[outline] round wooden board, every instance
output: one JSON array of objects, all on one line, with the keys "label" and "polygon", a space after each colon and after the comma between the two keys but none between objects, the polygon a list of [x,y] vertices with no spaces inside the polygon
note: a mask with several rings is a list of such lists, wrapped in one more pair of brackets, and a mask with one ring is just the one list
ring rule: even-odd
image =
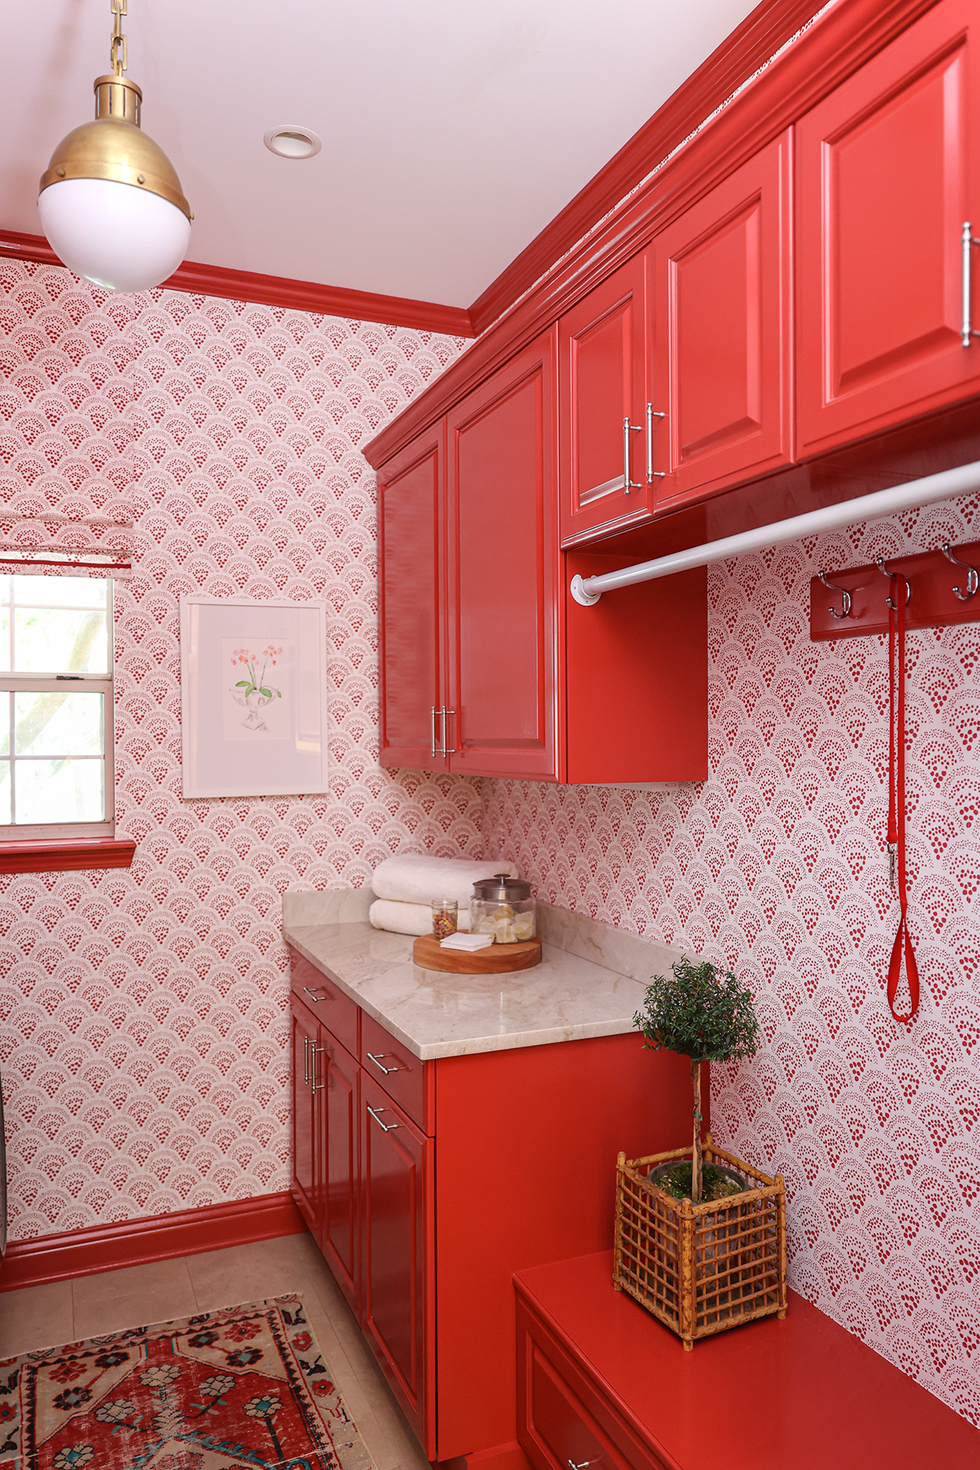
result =
[{"label": "round wooden board", "polygon": [[435,938],[427,935],[415,938],[413,954],[415,964],[424,969],[463,974],[486,974],[522,970],[536,966],[541,960],[541,941],[537,938],[529,941],[511,944],[495,944],[473,952],[443,949]]}]

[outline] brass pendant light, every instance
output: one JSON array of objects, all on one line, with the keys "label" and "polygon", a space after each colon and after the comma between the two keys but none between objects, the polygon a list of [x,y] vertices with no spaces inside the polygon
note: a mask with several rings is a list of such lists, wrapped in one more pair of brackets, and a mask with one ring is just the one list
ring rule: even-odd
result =
[{"label": "brass pendant light", "polygon": [[38,204],[45,236],[64,263],[81,276],[114,291],[136,291],[157,285],[171,275],[186,253],[193,216],[174,169],[161,148],[140,129],[141,89],[126,77],[128,55],[122,21],[127,12],[127,0],[110,0],[114,22],[110,53],[112,72],[95,80],[96,119],[73,130],[58,144],[40,181]]}]

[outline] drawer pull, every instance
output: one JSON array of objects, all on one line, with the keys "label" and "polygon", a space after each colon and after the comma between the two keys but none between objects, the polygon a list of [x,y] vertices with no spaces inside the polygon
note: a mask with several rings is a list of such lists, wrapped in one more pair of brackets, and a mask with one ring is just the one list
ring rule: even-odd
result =
[{"label": "drawer pull", "polygon": [[315,1003],[326,998],[322,995],[318,994],[313,990],[303,985],[303,990],[309,995]]},{"label": "drawer pull", "polygon": [[600,1460],[592,1460],[578,1463],[574,1462],[569,1458],[567,1463],[571,1470],[586,1470],[587,1466],[598,1464]]},{"label": "drawer pull", "polygon": [[386,1110],[383,1108],[376,1110],[368,1105],[367,1111],[382,1130],[386,1132],[395,1130],[400,1126],[397,1124],[385,1124],[377,1114]]},{"label": "drawer pull", "polygon": [[384,1066],[382,1060],[387,1054],[373,1054],[369,1052],[367,1054],[368,1059],[372,1061],[379,1070],[386,1075],[404,1070],[403,1068],[395,1066],[391,1067]]}]

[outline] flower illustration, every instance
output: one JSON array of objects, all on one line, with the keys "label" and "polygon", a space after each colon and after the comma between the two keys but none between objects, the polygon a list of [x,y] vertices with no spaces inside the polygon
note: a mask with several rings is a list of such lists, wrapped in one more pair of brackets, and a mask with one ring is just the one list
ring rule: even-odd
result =
[{"label": "flower illustration", "polygon": [[267,1393],[249,1400],[244,1407],[245,1414],[254,1417],[270,1418],[275,1416],[282,1408],[281,1400],[275,1394]]},{"label": "flower illustration", "polygon": [[96,1419],[104,1423],[122,1423],[136,1411],[136,1405],[132,1401],[121,1399],[108,1402],[100,1406],[95,1412]]},{"label": "flower illustration", "polygon": [[174,1364],[163,1364],[151,1366],[140,1374],[140,1382],[150,1387],[161,1388],[173,1383],[181,1374],[181,1368]]},{"label": "flower illustration", "polygon": [[311,1387],[313,1392],[319,1396],[324,1396],[328,1395],[334,1391],[334,1386],[332,1381],[328,1379],[319,1379],[312,1383]]},{"label": "flower illustration", "polygon": [[228,1354],[227,1361],[229,1366],[238,1367],[247,1367],[259,1361],[263,1355],[261,1350],[252,1347],[239,1349],[232,1353]]},{"label": "flower illustration", "polygon": [[54,1456],[53,1464],[54,1470],[78,1470],[78,1468],[89,1464],[94,1459],[94,1451],[91,1445],[83,1444],[78,1444],[61,1450]]},{"label": "flower illustration", "polygon": [[97,1367],[107,1368],[117,1366],[129,1360],[130,1353],[120,1349],[114,1349],[101,1354],[94,1360]]},{"label": "flower illustration", "polygon": [[53,1399],[54,1407],[61,1410],[68,1410],[86,1403],[92,1398],[92,1390],[86,1387],[66,1388]]},{"label": "flower illustration", "polygon": [[188,1338],[188,1344],[193,1347],[205,1347],[209,1346],[218,1340],[219,1333],[212,1330],[205,1330],[195,1334]]},{"label": "flower illustration", "polygon": [[245,649],[235,650],[231,663],[233,673],[238,664],[244,665],[248,676],[238,679],[231,690],[232,698],[248,710],[248,718],[243,723],[244,728],[255,731],[268,729],[259,713],[260,707],[282,698],[281,690],[266,679],[270,665],[274,666],[283,649],[269,645],[260,656]]},{"label": "flower illustration", "polygon": [[67,1383],[78,1377],[83,1376],[87,1370],[87,1365],[75,1359],[70,1359],[52,1368],[50,1376],[57,1383]]},{"label": "flower illustration", "polygon": [[255,1337],[261,1333],[263,1325],[253,1322],[243,1321],[230,1325],[226,1332],[226,1338],[232,1341],[241,1342]]},{"label": "flower illustration", "polygon": [[235,1385],[235,1378],[230,1375],[217,1374],[205,1379],[199,1386],[199,1393],[204,1396],[216,1398],[230,1390]]},{"label": "flower illustration", "polygon": [[311,1347],[313,1340],[311,1336],[308,1332],[303,1332],[296,1335],[292,1341],[294,1347],[301,1352],[305,1352]]}]

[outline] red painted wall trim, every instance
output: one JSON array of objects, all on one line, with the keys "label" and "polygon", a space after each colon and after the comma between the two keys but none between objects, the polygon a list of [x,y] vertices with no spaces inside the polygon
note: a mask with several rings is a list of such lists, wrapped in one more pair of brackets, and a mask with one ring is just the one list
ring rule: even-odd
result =
[{"label": "red painted wall trim", "polygon": [[[468,337],[475,336],[469,312],[464,308],[407,299],[186,261],[163,285],[167,288],[205,295],[286,307],[314,313],[411,327],[417,329]],[[0,255],[47,264],[62,265],[43,236],[0,230]]]},{"label": "red painted wall trim", "polygon": [[303,1232],[306,1227],[290,1194],[285,1192],[144,1219],[126,1221],[11,1243],[0,1265],[0,1292],[89,1274]]},{"label": "red painted wall trim", "polygon": [[821,7],[825,0],[763,0],[547,226],[471,305],[470,314],[476,334],[481,334],[632,189],[805,24]]},{"label": "red painted wall trim", "polygon": [[136,841],[126,838],[97,837],[84,839],[62,840],[31,840],[0,843],[0,873],[27,873],[118,868],[130,868],[136,849]]}]

